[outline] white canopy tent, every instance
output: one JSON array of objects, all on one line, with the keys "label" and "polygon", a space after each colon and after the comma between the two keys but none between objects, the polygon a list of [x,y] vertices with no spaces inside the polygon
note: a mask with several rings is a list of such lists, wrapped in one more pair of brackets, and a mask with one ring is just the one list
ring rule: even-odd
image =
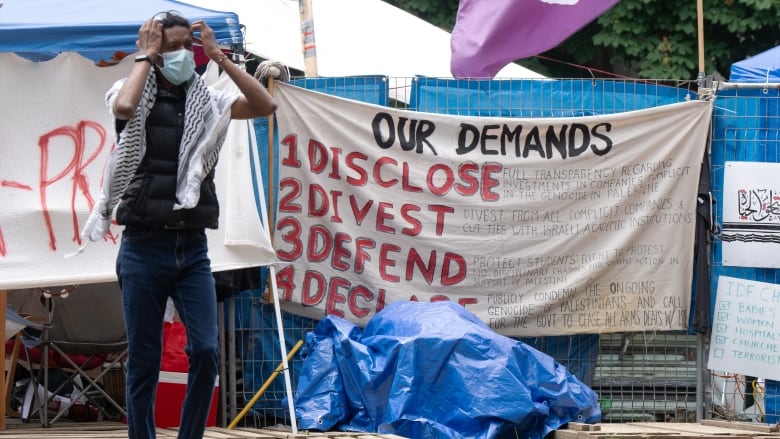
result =
[{"label": "white canopy tent", "polygon": [[[330,77],[365,75],[385,75],[390,77],[390,97],[408,102],[410,78],[419,75],[434,77],[452,77],[450,70],[450,34],[443,30],[405,11],[380,0],[311,0],[316,50],[317,71],[319,76]],[[246,27],[245,43],[247,51],[260,57],[281,62],[291,69],[306,71],[302,47],[299,0],[185,0],[190,4],[213,9],[231,10],[238,15],[240,23]],[[502,69],[495,78],[527,78],[538,79],[544,76],[513,63]]]}]

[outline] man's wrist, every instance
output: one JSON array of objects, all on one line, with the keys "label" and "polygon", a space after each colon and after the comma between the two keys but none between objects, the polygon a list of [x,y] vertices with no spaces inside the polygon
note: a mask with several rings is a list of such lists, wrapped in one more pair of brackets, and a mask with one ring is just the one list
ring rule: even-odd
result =
[{"label": "man's wrist", "polygon": [[151,56],[147,54],[141,54],[136,56],[134,60],[136,63],[143,62],[147,62],[151,65],[155,64],[154,63],[153,60]]}]

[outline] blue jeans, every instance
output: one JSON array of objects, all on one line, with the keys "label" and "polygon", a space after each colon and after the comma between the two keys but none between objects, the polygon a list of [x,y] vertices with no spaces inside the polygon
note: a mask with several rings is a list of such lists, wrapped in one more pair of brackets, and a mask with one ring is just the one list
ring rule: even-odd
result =
[{"label": "blue jeans", "polygon": [[204,230],[171,230],[147,229],[128,226],[124,230],[116,263],[117,276],[121,287],[124,318],[127,331],[129,352],[126,381],[126,403],[129,439],[155,438],[154,403],[161,363],[164,314],[168,297],[172,298],[186,329],[187,343],[185,350],[189,360],[188,380],[178,437],[182,439],[199,439],[203,436],[212,399],[219,361],[217,310],[215,284],[208,255],[207,239]]}]

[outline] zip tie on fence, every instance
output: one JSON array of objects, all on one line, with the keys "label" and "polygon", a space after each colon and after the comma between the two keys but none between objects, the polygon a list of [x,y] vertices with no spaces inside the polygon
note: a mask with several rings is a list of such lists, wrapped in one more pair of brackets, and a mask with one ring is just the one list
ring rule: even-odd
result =
[{"label": "zip tie on fence", "polygon": [[[253,397],[231,423],[226,427],[231,431],[246,414],[267,389],[273,381],[284,369],[284,362],[281,362],[258,390]],[[296,352],[300,349],[303,344],[303,340],[299,340],[288,353],[287,358],[288,364]]]}]

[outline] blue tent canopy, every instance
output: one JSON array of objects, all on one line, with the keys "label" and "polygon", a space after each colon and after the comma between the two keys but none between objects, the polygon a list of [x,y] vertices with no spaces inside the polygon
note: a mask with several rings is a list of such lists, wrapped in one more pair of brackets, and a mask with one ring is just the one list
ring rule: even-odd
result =
[{"label": "blue tent canopy", "polygon": [[730,73],[729,82],[756,83],[775,83],[780,82],[780,46],[778,46],[741,61],[732,64]]},{"label": "blue tent canopy", "polygon": [[0,52],[13,52],[29,54],[48,54],[52,56],[62,52],[74,51],[95,60],[117,51],[129,53],[135,52],[140,25],[158,12],[176,10],[191,21],[202,19],[214,30],[218,43],[229,46],[242,43],[243,39],[237,14],[196,7],[189,4],[173,0],[82,0],[74,1],[52,0],[0,0]]}]

